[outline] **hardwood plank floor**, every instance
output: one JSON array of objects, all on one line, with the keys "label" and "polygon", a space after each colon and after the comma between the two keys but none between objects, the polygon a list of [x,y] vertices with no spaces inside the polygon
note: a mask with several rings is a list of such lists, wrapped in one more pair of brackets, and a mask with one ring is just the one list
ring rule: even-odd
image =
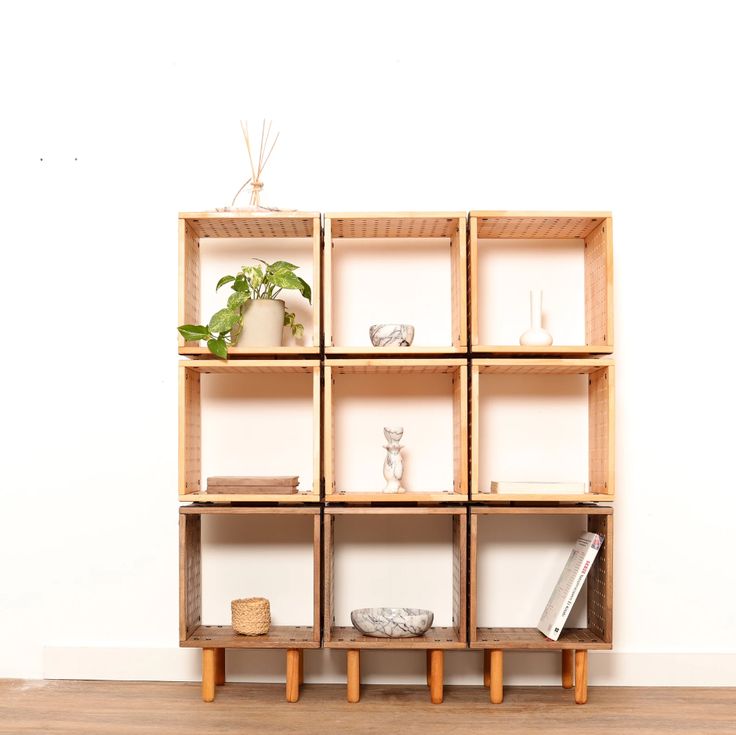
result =
[{"label": "hardwood plank floor", "polygon": [[218,688],[216,702],[207,705],[200,700],[200,685],[191,683],[39,681],[0,680],[0,733],[11,735],[73,733],[77,735],[222,735],[256,733],[260,735],[367,734],[397,731],[402,735],[513,734],[540,732],[548,734],[583,732],[599,735],[692,733],[734,735],[736,731],[736,689],[590,687],[588,705],[575,706],[571,691],[556,687],[507,687],[503,705],[489,705],[487,690],[479,687],[446,687],[443,705],[430,705],[426,686],[363,686],[361,703],[350,705],[345,700],[344,685],[304,685],[299,704],[285,703],[283,685],[233,683]]}]

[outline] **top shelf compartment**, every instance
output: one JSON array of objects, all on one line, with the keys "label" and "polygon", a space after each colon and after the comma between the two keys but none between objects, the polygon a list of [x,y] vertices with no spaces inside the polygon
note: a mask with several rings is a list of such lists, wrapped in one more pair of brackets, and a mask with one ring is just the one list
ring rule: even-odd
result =
[{"label": "top shelf compartment", "polygon": [[[305,328],[304,337],[297,342],[285,335],[285,345],[281,347],[234,347],[229,350],[230,357],[297,357],[319,358],[320,349],[320,273],[321,225],[320,214],[315,212],[233,212],[180,213],[179,221],[179,324],[201,324],[226,303],[225,288],[217,295],[214,287],[221,276],[238,271],[243,264],[252,264],[255,257],[270,261],[287,260],[299,266],[299,274],[310,284],[312,291],[312,307],[295,292],[284,292],[288,309],[293,311]],[[211,356],[205,345],[195,342],[186,342],[179,336],[179,354],[191,357]]]},{"label": "top shelf compartment", "polygon": [[[467,347],[467,296],[466,215],[462,212],[384,212],[380,213],[329,213],[325,215],[324,284],[324,323],[325,353],[332,356],[419,357],[423,356],[465,354]],[[373,347],[369,337],[369,326],[380,324],[411,324],[416,328],[412,346]]]},{"label": "top shelf compartment", "polygon": [[[539,212],[471,211],[469,223],[470,293],[471,313],[471,350],[473,354],[496,356],[512,355],[567,356],[605,355],[613,352],[613,304],[612,221],[610,212]],[[543,327],[552,334],[554,341],[551,346],[521,346],[518,338],[529,326],[529,289],[543,290]]]}]

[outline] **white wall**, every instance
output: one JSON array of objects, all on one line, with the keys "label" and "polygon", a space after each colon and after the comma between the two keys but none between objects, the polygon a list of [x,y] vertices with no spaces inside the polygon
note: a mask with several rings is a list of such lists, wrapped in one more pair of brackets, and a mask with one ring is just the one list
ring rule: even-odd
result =
[{"label": "white wall", "polygon": [[[265,177],[264,201],[311,210],[613,209],[615,217],[618,425],[615,653],[592,655],[592,683],[736,683],[736,613],[732,541],[736,496],[732,469],[734,397],[733,280],[734,134],[732,13],[730,3],[508,2],[485,3],[16,3],[5,9],[0,35],[2,257],[0,284],[5,346],[2,370],[2,509],[0,609],[0,677],[196,678],[197,654],[177,648],[176,377],[176,214],[227,204],[247,173],[238,119],[272,117],[282,134]],[[374,653],[366,657],[369,677],[386,680],[421,678],[420,656]],[[534,654],[509,656],[509,681],[554,681],[555,658]],[[278,679],[284,662],[268,652],[230,657],[231,676]],[[309,652],[307,678],[340,680],[345,662],[339,653]],[[479,654],[449,655],[449,680],[479,682]],[[357,305],[374,297],[370,284],[355,294]]]}]

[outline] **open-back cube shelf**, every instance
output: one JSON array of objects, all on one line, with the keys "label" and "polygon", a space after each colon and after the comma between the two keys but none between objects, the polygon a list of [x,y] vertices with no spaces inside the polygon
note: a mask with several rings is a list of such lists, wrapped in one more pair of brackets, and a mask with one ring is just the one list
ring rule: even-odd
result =
[{"label": "open-back cube shelf", "polygon": [[[518,650],[588,650],[612,648],[613,535],[613,511],[611,507],[592,506],[557,507],[500,506],[496,507],[472,507],[470,519],[470,590],[469,633],[470,647],[475,649]],[[587,577],[587,626],[582,628],[565,627],[557,641],[550,640],[534,627],[483,627],[479,626],[478,599],[482,589],[489,585],[494,597],[509,595],[483,573],[478,562],[479,531],[478,518],[500,515],[521,517],[538,516],[582,516],[587,518],[587,530],[602,535],[605,539]],[[573,543],[580,533],[576,531],[565,542],[565,551]],[[535,543],[530,531],[529,543]]]},{"label": "open-back cube shelf", "polygon": [[[614,365],[611,359],[541,358],[475,358],[472,362],[471,387],[471,497],[473,501],[487,503],[503,503],[511,501],[538,502],[554,501],[561,502],[611,501],[614,497]],[[515,466],[529,464],[533,470],[543,459],[547,444],[554,441],[551,451],[559,456],[564,441],[575,428],[587,442],[587,453],[574,441],[573,452],[581,467],[575,471],[584,472],[587,463],[587,491],[583,493],[543,492],[536,494],[489,493],[490,480],[519,482],[583,480],[584,476],[569,477],[489,476],[486,466],[494,441],[499,442],[517,434],[521,437],[523,454],[514,459]],[[486,395],[485,375],[501,376],[506,385],[496,385],[497,394]],[[484,410],[486,396],[494,408],[494,400],[501,408],[493,421],[486,422]],[[575,425],[558,424],[551,420],[559,416],[562,408]],[[497,459],[509,465],[509,454]],[[521,401],[521,414],[516,409],[514,401]],[[566,379],[550,381],[558,376],[573,376]],[[546,428],[548,436],[535,433]],[[499,471],[491,466],[491,474]]]},{"label": "open-back cube shelf", "polygon": [[[319,363],[307,360],[272,359],[268,360],[185,360],[180,362],[179,375],[179,501],[186,502],[225,503],[235,502],[246,503],[262,502],[297,503],[317,503],[320,499],[321,475],[320,440],[321,384]],[[307,478],[312,489],[292,494],[207,494],[202,469],[202,375],[278,375],[285,381],[296,378],[305,383],[304,390],[311,390],[311,450],[305,446],[301,452],[310,463],[311,477]],[[238,450],[244,455],[241,474],[263,475],[268,473],[251,471],[256,458],[248,457],[248,434],[244,434]],[[259,432],[258,437],[261,441],[264,433],[257,419],[248,424],[248,432]],[[273,431],[274,452],[283,451],[279,431]],[[293,474],[290,465],[285,465],[281,475]],[[295,450],[291,447],[285,458],[293,455]],[[310,437],[306,436],[301,439],[309,443]],[[300,484],[304,487],[304,477],[300,477]],[[217,472],[222,475],[235,473]]]},{"label": "open-back cube shelf", "polygon": [[[467,472],[467,365],[465,360],[457,358],[377,359],[327,359],[324,369],[324,443],[325,501],[332,503],[417,503],[457,502],[468,500]],[[394,494],[382,492],[383,428],[393,424],[404,425],[405,462],[404,483],[410,491]],[[346,457],[345,438],[350,436],[354,445],[360,444],[361,450]],[[420,475],[419,483],[434,483],[434,487],[417,487],[411,475]],[[345,473],[351,475],[348,484],[361,483],[362,487],[343,486]],[[344,468],[340,474],[338,463]]]},{"label": "open-back cube shelf", "polygon": [[[319,507],[242,507],[185,506],[180,508],[180,647],[216,649],[232,648],[287,649],[320,648],[320,637],[321,581],[320,577],[321,521]],[[206,625],[202,619],[202,515],[211,515],[235,517],[245,515],[268,515],[282,517],[308,516],[312,522],[312,546],[313,594],[312,619],[308,624],[296,626],[272,625],[267,634],[255,636],[238,635],[229,625]],[[268,564],[268,556],[261,553],[255,561],[259,564]]]},{"label": "open-back cube shelf", "polygon": [[[380,213],[329,213],[325,215],[324,276],[324,329],[325,351],[328,355],[412,356],[465,353],[467,342],[467,300],[466,215],[461,212],[438,212],[428,213],[386,212]],[[376,323],[411,323],[416,329],[413,344],[407,347],[373,347],[369,338],[369,327]],[[363,300],[354,298],[356,290],[368,294]]]},{"label": "open-back cube shelf", "polygon": [[[613,297],[612,220],[609,212],[538,212],[470,211],[469,227],[471,351],[475,354],[498,355],[592,355],[613,353]],[[528,293],[531,288],[543,289],[545,303],[543,326],[548,327],[556,341],[550,346],[520,346],[518,337],[529,325]]]},{"label": "open-back cube shelf", "polygon": [[[319,213],[303,212],[230,212],[180,213],[179,221],[179,324],[204,324],[216,310],[225,306],[227,289],[222,288],[218,305],[202,314],[203,290],[208,288],[214,295],[216,283],[228,271],[212,273],[203,283],[204,258],[207,252],[216,250],[228,263],[227,267],[236,270],[243,265],[256,265],[252,258],[259,257],[268,261],[289,260],[300,266],[299,274],[310,284],[312,292],[312,307],[295,292],[284,292],[281,297],[287,299],[287,309],[297,312],[297,321],[301,321],[303,312],[311,321],[311,326],[305,321],[304,344],[290,344],[280,347],[254,347],[236,346],[229,349],[229,357],[266,356],[307,356],[317,359],[320,353],[321,243],[321,221]],[[194,357],[210,355],[208,349],[197,342],[187,342],[179,336],[179,354]]]},{"label": "open-back cube shelf", "polygon": [[[415,508],[391,506],[358,508],[348,507],[330,507],[325,509],[324,522],[324,602],[323,639],[325,647],[343,649],[412,649],[417,650],[462,649],[467,647],[466,613],[467,567],[467,517],[465,508],[439,507],[419,507]],[[363,635],[353,627],[335,626],[335,556],[340,553],[335,544],[335,523],[350,515],[370,518],[376,526],[376,540],[386,542],[382,535],[383,525],[381,521],[388,516],[419,517],[446,517],[452,526],[452,589],[447,591],[452,600],[452,626],[435,626],[421,636],[408,638],[378,638]]]}]

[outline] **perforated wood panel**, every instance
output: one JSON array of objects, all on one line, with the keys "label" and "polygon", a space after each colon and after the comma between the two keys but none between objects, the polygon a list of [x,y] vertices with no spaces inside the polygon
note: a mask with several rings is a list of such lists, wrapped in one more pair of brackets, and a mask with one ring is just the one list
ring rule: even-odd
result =
[{"label": "perforated wood panel", "polygon": [[201,596],[202,587],[201,568],[201,520],[199,516],[188,516],[181,513],[180,521],[180,640],[184,641],[192,635],[201,622],[202,603]]},{"label": "perforated wood panel", "polygon": [[219,361],[215,360],[192,360],[179,363],[189,372],[194,373],[223,374],[259,373],[271,374],[276,373],[308,373],[314,370],[314,363],[306,361],[278,360]]},{"label": "perforated wood panel", "polygon": [[201,490],[201,410],[200,375],[181,366],[179,380],[179,494],[196,493]]},{"label": "perforated wood panel", "polygon": [[181,643],[181,647],[200,648],[237,648],[270,649],[319,648],[319,640],[315,640],[313,626],[271,626],[267,634],[255,636],[246,636],[235,633],[231,626],[218,625],[214,626],[202,625],[197,628],[189,638]]},{"label": "perforated wood panel", "polygon": [[499,358],[497,359],[477,359],[472,363],[478,367],[480,373],[487,374],[491,373],[496,374],[584,374],[594,373],[602,368],[600,367],[611,365],[612,361],[608,360],[562,359],[555,360],[543,359],[515,359]]},{"label": "perforated wood panel", "polygon": [[406,650],[417,649],[421,650],[432,649],[463,649],[467,647],[465,641],[459,638],[455,629],[451,627],[432,627],[423,636],[406,638],[380,638],[365,636],[355,629],[350,627],[331,627],[329,638],[325,635],[325,647],[341,649],[383,649]]},{"label": "perforated wood panel", "polygon": [[585,649],[609,649],[611,646],[592,630],[587,629],[565,628],[557,641],[550,640],[539,631],[534,628],[517,627],[509,628],[493,628],[478,628],[476,641],[472,643],[472,648],[536,650]]},{"label": "perforated wood panel", "polygon": [[226,238],[303,238],[312,237],[314,230],[314,218],[319,217],[319,213],[299,213],[287,216],[283,214],[207,213],[185,213],[180,216],[187,220],[197,237]]},{"label": "perforated wood panel", "polygon": [[371,374],[384,373],[399,374],[422,373],[453,373],[458,371],[461,366],[465,366],[465,360],[458,359],[434,360],[430,359],[402,360],[395,359],[373,360],[353,359],[355,360],[328,360],[327,364],[335,374]]},{"label": "perforated wood panel", "polygon": [[[190,223],[185,220],[181,219],[179,224],[179,324],[195,324],[199,322],[200,304],[200,261],[199,240]],[[198,342],[186,342],[179,336],[179,345],[197,346]]]},{"label": "perforated wood panel", "polygon": [[613,546],[613,515],[588,516],[588,530],[604,536],[604,542],[592,566],[587,579],[587,604],[588,626],[590,631],[607,643],[611,644],[613,627],[612,616]]},{"label": "perforated wood panel", "polygon": [[606,219],[585,237],[584,259],[586,344],[612,344],[612,270],[611,219]]},{"label": "perforated wood panel", "polygon": [[465,641],[467,633],[466,606],[467,586],[467,515],[458,515],[452,518],[453,539],[453,622],[456,639]]},{"label": "perforated wood panel", "polygon": [[415,213],[337,214],[326,214],[325,217],[331,221],[331,238],[448,238],[457,233],[459,219],[465,220],[465,213]]},{"label": "perforated wood panel", "polygon": [[613,479],[613,450],[614,434],[612,405],[614,368],[610,366],[593,372],[589,375],[588,398],[588,417],[590,492],[614,494]]},{"label": "perforated wood panel", "polygon": [[469,215],[478,217],[478,239],[581,239],[588,236],[592,231],[606,217],[607,213],[580,216],[572,215],[541,214],[535,215],[522,213],[516,214],[484,214],[472,212]]},{"label": "perforated wood panel", "polygon": [[461,365],[453,379],[453,441],[454,489],[455,493],[468,494],[468,463],[469,459],[468,436],[468,398],[467,365]]}]

